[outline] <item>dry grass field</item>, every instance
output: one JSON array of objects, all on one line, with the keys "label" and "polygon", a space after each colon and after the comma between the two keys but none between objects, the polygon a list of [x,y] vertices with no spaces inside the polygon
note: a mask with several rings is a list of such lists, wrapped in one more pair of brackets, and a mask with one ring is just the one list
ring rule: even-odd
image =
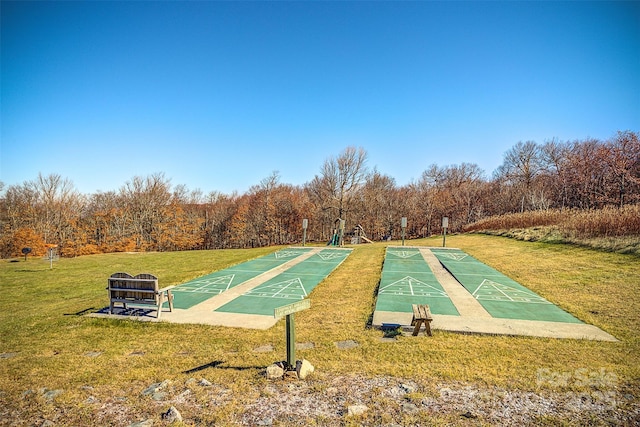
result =
[{"label": "dry grass field", "polygon": [[[618,343],[507,336],[466,335],[435,330],[433,337],[400,335],[394,339],[384,339],[382,331],[369,327],[386,244],[358,245],[348,259],[311,293],[311,309],[296,314],[297,342],[305,345],[296,354],[314,364],[316,371],[305,381],[267,381],[265,367],[286,357],[284,321],[265,331],[197,325],[183,325],[90,318],[84,315],[107,305],[106,278],[115,271],[150,272],[160,277],[161,286],[175,284],[274,251],[279,248],[158,253],[93,255],[57,261],[52,268],[40,259],[0,261],[0,426],[25,425],[168,425],[163,416],[172,405],[182,414],[182,425],[632,425],[640,421],[640,257],[604,252],[566,245],[528,242],[486,235],[455,235],[447,237],[447,246],[458,247],[499,270],[584,321],[597,326],[619,338]],[[411,245],[440,246],[442,239],[424,239],[406,242]],[[354,348],[342,349],[336,343],[354,341]]]}]

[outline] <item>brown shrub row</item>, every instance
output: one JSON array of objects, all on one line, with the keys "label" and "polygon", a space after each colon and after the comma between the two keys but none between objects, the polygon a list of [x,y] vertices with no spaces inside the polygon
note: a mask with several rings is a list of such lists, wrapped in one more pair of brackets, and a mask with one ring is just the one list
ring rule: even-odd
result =
[{"label": "brown shrub row", "polygon": [[607,207],[595,210],[565,209],[530,211],[489,217],[466,226],[464,231],[470,232],[475,231],[490,231],[520,229],[545,226],[556,226],[563,235],[580,238],[603,237],[640,236],[640,204],[621,207]]}]

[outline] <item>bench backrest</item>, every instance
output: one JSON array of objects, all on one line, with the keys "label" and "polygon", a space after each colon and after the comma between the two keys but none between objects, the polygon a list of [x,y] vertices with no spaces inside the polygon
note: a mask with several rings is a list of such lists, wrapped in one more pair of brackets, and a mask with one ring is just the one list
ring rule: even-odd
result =
[{"label": "bench backrest", "polygon": [[157,300],[159,288],[158,283],[158,279],[155,275],[144,273],[133,276],[127,273],[119,272],[111,275],[109,279],[109,289],[112,299],[154,300]]}]

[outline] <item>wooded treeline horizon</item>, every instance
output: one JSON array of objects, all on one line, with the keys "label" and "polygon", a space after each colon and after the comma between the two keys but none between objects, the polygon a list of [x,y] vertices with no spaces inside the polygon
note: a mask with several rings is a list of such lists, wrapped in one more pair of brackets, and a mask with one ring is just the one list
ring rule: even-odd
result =
[{"label": "wooded treeline horizon", "polygon": [[0,183],[0,258],[19,256],[23,247],[30,247],[35,255],[45,254],[47,245],[57,245],[62,256],[128,251],[159,251],[240,248],[299,243],[302,239],[302,219],[308,219],[307,241],[327,241],[332,238],[337,218],[346,220],[346,232],[359,224],[371,240],[400,237],[400,218],[407,217],[406,238],[427,237],[441,232],[441,218],[449,217],[449,231],[457,232],[476,222],[493,216],[521,212],[557,209],[591,210],[612,207],[620,208],[640,203],[640,134],[635,131],[620,131],[613,137],[605,141],[591,138],[569,141],[549,140],[541,144],[531,141],[519,142],[503,154],[503,163],[488,177],[476,163],[441,166],[430,164],[417,180],[403,186],[396,185],[395,179],[367,166],[367,153],[364,148],[346,147],[339,155],[328,157],[312,180],[302,185],[282,184],[277,170],[242,194],[225,194],[215,191],[205,194],[200,190],[190,190],[184,185],[174,185],[161,171],[144,177],[136,176],[116,190],[85,195],[79,193],[68,179],[56,174],[38,177],[22,184],[6,186]]}]

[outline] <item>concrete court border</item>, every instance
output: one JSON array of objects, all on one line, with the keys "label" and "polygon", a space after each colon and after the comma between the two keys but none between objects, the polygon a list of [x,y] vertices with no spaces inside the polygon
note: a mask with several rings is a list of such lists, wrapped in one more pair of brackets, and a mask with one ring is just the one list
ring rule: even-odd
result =
[{"label": "concrete court border", "polygon": [[[558,338],[581,339],[617,342],[617,339],[594,325],[558,322],[495,318],[491,316],[465,288],[446,270],[431,251],[430,247],[413,247],[419,249],[423,257],[459,312],[460,316],[440,315],[432,315],[434,319],[431,323],[431,328],[445,331],[467,333]],[[375,311],[373,317],[372,326],[380,326],[384,323],[395,324],[407,327],[411,324],[412,313],[389,312],[383,312]]]},{"label": "concrete court border", "polygon": [[[93,317],[154,322],[164,322],[186,324],[201,324],[215,326],[236,327],[265,330],[271,328],[280,320],[273,316],[213,311],[218,308],[269,280],[286,271],[295,265],[300,263],[324,250],[334,248],[318,247],[303,247],[310,250],[278,266],[264,272],[218,295],[212,297],[187,309],[179,309],[175,308],[170,312],[165,308],[162,312],[161,319],[157,318],[155,309],[143,309],[136,311],[136,315],[128,315],[124,309],[116,308],[116,314],[108,314],[108,308],[96,313],[92,313],[87,316]],[[349,249],[341,247],[340,250]],[[290,247],[294,249],[299,247]]]}]

